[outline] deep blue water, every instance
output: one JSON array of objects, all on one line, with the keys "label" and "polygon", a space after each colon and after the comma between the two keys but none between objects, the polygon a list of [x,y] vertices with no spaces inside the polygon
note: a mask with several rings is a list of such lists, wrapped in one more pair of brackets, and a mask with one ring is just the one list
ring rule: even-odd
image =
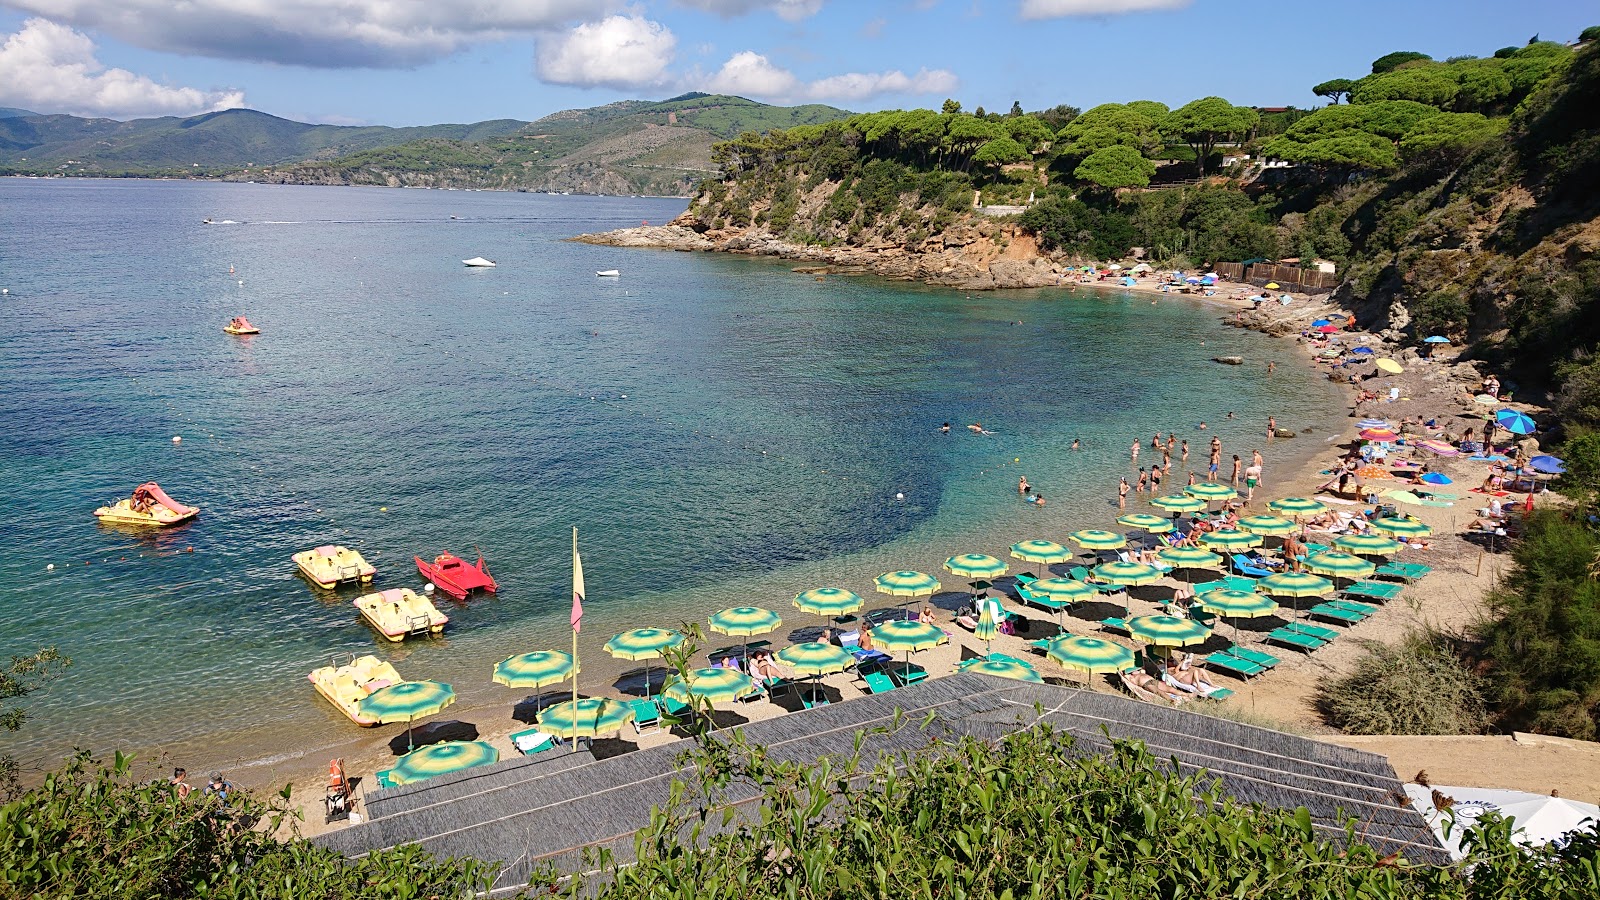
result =
[{"label": "deep blue water", "polygon": [[[766,605],[803,624],[787,600],[800,590],[829,583],[867,593],[877,572],[907,566],[935,572],[944,557],[1107,523],[1130,441],[1159,429],[1192,438],[1197,468],[1210,432],[1247,457],[1269,411],[1287,426],[1321,422],[1339,405],[1334,388],[1289,364],[1266,380],[1258,363],[1234,369],[1205,362],[1216,354],[1289,359],[1269,338],[1220,326],[1216,309],[1105,292],[1052,290],[972,295],[870,279],[814,278],[769,260],[587,246],[563,241],[575,233],[671,219],[683,201],[225,184],[0,179],[0,369],[0,453],[6,477],[0,591],[11,614],[0,652],[21,653],[53,643],[76,660],[67,678],[29,701],[34,718],[11,745],[36,759],[70,749],[234,742],[268,747],[353,731],[303,680],[335,651],[387,653],[406,676],[452,681],[466,700],[509,700],[487,682],[491,663],[511,652],[566,644],[571,526],[579,526],[589,589],[585,671],[604,669],[599,644],[621,627],[676,624],[739,602]],[[380,568],[380,586],[420,586],[410,555],[482,548],[503,588],[497,598],[446,607],[454,622],[445,638],[391,649],[361,624],[346,594],[316,593],[295,575],[290,554],[329,541],[357,546]],[[98,527],[90,511],[148,478],[204,511],[195,524],[151,536]],[[253,339],[228,338],[219,327],[242,312],[265,330]],[[1049,498],[1045,509],[1022,506],[1014,489],[1023,473]],[[494,270],[466,270],[459,261],[479,254],[500,262]],[[982,438],[961,427],[976,420],[996,433]]]}]

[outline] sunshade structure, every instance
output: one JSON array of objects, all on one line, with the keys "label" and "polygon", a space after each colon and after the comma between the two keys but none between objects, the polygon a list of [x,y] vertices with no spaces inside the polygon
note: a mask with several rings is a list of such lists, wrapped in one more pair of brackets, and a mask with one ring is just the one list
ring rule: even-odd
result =
[{"label": "sunshade structure", "polygon": [[1085,549],[1094,550],[1112,550],[1124,548],[1128,545],[1124,535],[1114,532],[1096,529],[1086,529],[1071,533],[1068,538]]},{"label": "sunshade structure", "polygon": [[756,690],[754,682],[750,677],[735,669],[720,667],[691,669],[686,678],[671,678],[663,687],[663,696],[688,704],[698,697],[714,705],[733,701],[750,694]]},{"label": "sunshade structure", "polygon": [[984,642],[986,649],[996,636],[998,631],[992,611],[992,604],[983,602],[981,614],[974,628],[974,637]]},{"label": "sunshade structure", "polygon": [[1423,339],[1425,343],[1436,344],[1447,344],[1451,343],[1450,339],[1446,337],[1437,335],[1427,337]]},{"label": "sunshade structure", "polygon": [[1221,616],[1233,618],[1248,618],[1271,615],[1277,612],[1279,606],[1271,598],[1259,593],[1220,589],[1207,592],[1198,596],[1196,600],[1202,610]]},{"label": "sunshade structure", "polygon": [[1308,558],[1304,564],[1306,569],[1313,573],[1330,577],[1338,577],[1357,579],[1373,574],[1376,568],[1373,563],[1351,554],[1339,552],[1326,552]]},{"label": "sunshade structure", "polygon": [[406,753],[390,771],[390,780],[399,785],[409,784],[457,771],[493,763],[499,761],[499,751],[483,741],[449,741],[418,748]]},{"label": "sunshade structure", "polygon": [[992,578],[1006,573],[1009,567],[1006,563],[992,556],[973,553],[954,556],[947,559],[943,565],[946,570],[958,576],[974,578]]},{"label": "sunshade structure", "polygon": [[1046,650],[1047,657],[1066,668],[1079,669],[1090,675],[1123,671],[1135,665],[1135,657],[1131,650],[1117,643],[1099,638],[1086,636],[1064,636],[1051,641]]},{"label": "sunshade structure", "polygon": [[756,607],[734,607],[718,612],[708,618],[708,624],[713,631],[732,636],[752,636],[770,633],[782,625],[782,618],[774,612]]},{"label": "sunshade structure", "polygon": [[1377,368],[1387,373],[1394,374],[1401,374],[1404,370],[1402,366],[1393,359],[1381,358],[1375,361]]},{"label": "sunshade structure", "polygon": [[1091,570],[1094,577],[1107,583],[1128,586],[1136,586],[1151,583],[1162,578],[1162,572],[1154,567],[1144,564],[1117,561],[1102,564]]},{"label": "sunshade structure", "polygon": [[495,665],[492,678],[495,683],[510,687],[527,688],[536,688],[563,681],[577,673],[578,669],[571,654],[552,650],[531,652],[509,657]]},{"label": "sunshade structure", "polygon": [[572,739],[586,737],[592,737],[620,729],[634,719],[634,710],[628,704],[608,698],[581,698],[575,701],[568,701],[545,708],[538,716],[538,723],[541,729],[558,736]]},{"label": "sunshade structure", "polygon": [[1566,470],[1563,459],[1548,455],[1533,456],[1529,461],[1529,467],[1538,472],[1545,474],[1564,474]]},{"label": "sunshade structure", "polygon": [[1036,562],[1046,565],[1070,561],[1074,555],[1073,551],[1058,543],[1046,540],[1028,540],[1012,545],[1011,554],[1013,558]]},{"label": "sunshade structure", "polygon": [[1179,494],[1156,498],[1150,501],[1152,505],[1174,513],[1193,512],[1205,509],[1207,505],[1206,501],[1193,496]]},{"label": "sunshade structure", "polygon": [[1254,515],[1241,519],[1238,523],[1239,528],[1254,534],[1265,536],[1280,536],[1290,533],[1297,527],[1293,521],[1278,516],[1264,515]]},{"label": "sunshade structure", "polygon": [[1335,588],[1329,579],[1308,573],[1279,573],[1260,579],[1256,584],[1256,590],[1272,596],[1295,598],[1295,611],[1298,616],[1298,598],[1327,595]]},{"label": "sunshade structure", "polygon": [[1495,414],[1495,421],[1499,427],[1516,434],[1526,435],[1534,432],[1537,426],[1533,419],[1522,413],[1511,409],[1500,409]]},{"label": "sunshade structure", "polygon": [[1453,480],[1441,473],[1433,472],[1428,472],[1421,475],[1419,480],[1427,484],[1436,485],[1448,485],[1453,483]]},{"label": "sunshade structure", "polygon": [[1412,537],[1426,537],[1432,534],[1431,527],[1409,516],[1403,517],[1390,517],[1378,519],[1371,522],[1371,528],[1393,535]]},{"label": "sunshade structure", "polygon": [[914,597],[931,595],[941,590],[942,585],[934,576],[914,570],[901,570],[882,574],[875,579],[875,590],[879,593],[900,597]]},{"label": "sunshade structure", "polygon": [[1159,646],[1185,646],[1202,643],[1210,637],[1211,629],[1192,619],[1165,615],[1134,616],[1126,622],[1127,629],[1134,638]]},{"label": "sunshade structure", "polygon": [[1392,427],[1390,423],[1387,419],[1371,418],[1365,418],[1356,423],[1359,428],[1364,429],[1381,428],[1388,429]]},{"label": "sunshade structure", "polygon": [[822,675],[844,671],[854,663],[854,657],[840,647],[826,642],[806,642],[781,649],[776,655],[777,659],[795,670],[797,674],[809,676],[813,679],[812,695],[815,700],[815,680]]},{"label": "sunshade structure", "polygon": [[1492,406],[1497,405],[1501,402],[1497,397],[1487,394],[1479,394],[1474,397],[1474,401],[1481,405]]},{"label": "sunshade structure", "polygon": [[1436,455],[1450,457],[1459,455],[1459,450],[1447,443],[1437,440],[1429,439],[1416,442],[1415,446],[1428,450]]},{"label": "sunshade structure", "polygon": [[864,605],[864,600],[858,595],[846,589],[826,587],[809,590],[799,593],[793,601],[793,605],[802,611],[819,615],[840,616],[855,612]]},{"label": "sunshade structure", "polygon": [[1232,499],[1238,497],[1238,492],[1230,486],[1212,482],[1201,482],[1185,486],[1182,491],[1190,495],[1207,501]]},{"label": "sunshade structure", "polygon": [[964,662],[957,667],[958,671],[992,676],[1034,683],[1042,683],[1042,679],[1034,669],[1020,662],[1009,660],[996,660],[976,659]]},{"label": "sunshade structure", "polygon": [[1390,555],[1398,552],[1403,548],[1400,543],[1381,535],[1355,534],[1353,535],[1342,535],[1334,539],[1333,545],[1347,553],[1362,555]]},{"label": "sunshade structure", "polygon": [[1290,497],[1271,501],[1267,504],[1269,508],[1280,514],[1292,516],[1313,515],[1327,511],[1327,505],[1319,501],[1313,499],[1297,497]]},{"label": "sunshade structure", "polygon": [[[949,638],[942,630],[932,625],[912,620],[895,620],[874,627],[871,631],[874,644],[887,650],[898,650],[906,653],[905,670],[909,676],[909,656],[911,652],[930,648],[946,642]],[[986,614],[991,604],[984,604]]]},{"label": "sunshade structure", "polygon": [[1153,533],[1165,533],[1173,530],[1173,526],[1169,519],[1144,513],[1136,513],[1117,517],[1116,522],[1121,525],[1131,528],[1141,529]]},{"label": "sunshade structure", "polygon": [[1374,427],[1364,429],[1357,434],[1364,440],[1383,443],[1388,443],[1398,440],[1400,435],[1386,427]]},{"label": "sunshade structure", "polygon": [[381,725],[402,721],[407,723],[408,746],[411,746],[411,724],[415,719],[436,713],[455,701],[456,697],[454,690],[450,685],[432,681],[406,681],[378,689],[359,702],[358,709],[364,715],[374,719]]},{"label": "sunshade structure", "polygon": [[1074,602],[1093,598],[1098,593],[1092,586],[1072,578],[1050,578],[1037,580],[1027,586],[1029,591],[1034,594],[1042,595],[1052,600]]},{"label": "sunshade structure", "polygon": [[682,644],[686,637],[676,630],[655,628],[640,628],[614,636],[603,647],[612,657],[632,661],[645,661],[645,698],[650,698],[649,660],[662,657],[665,651]]},{"label": "sunshade structure", "polygon": [[1245,531],[1231,530],[1219,530],[1202,534],[1198,537],[1198,541],[1208,548],[1241,549],[1262,546],[1262,536]]},{"label": "sunshade structure", "polygon": [[1187,547],[1174,547],[1161,550],[1156,554],[1158,559],[1177,568],[1212,568],[1221,564],[1222,560],[1221,556],[1203,549]]}]

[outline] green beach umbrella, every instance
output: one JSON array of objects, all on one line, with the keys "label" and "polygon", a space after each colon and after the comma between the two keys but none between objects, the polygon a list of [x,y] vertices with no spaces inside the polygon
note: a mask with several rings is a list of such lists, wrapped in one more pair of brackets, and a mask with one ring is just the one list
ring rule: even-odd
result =
[{"label": "green beach umbrella", "polygon": [[1184,492],[1192,496],[1206,500],[1226,500],[1235,498],[1239,495],[1235,489],[1229,486],[1213,482],[1202,482],[1191,485],[1183,487]]},{"label": "green beach umbrella", "polygon": [[1063,667],[1083,670],[1089,675],[1123,671],[1136,664],[1133,652],[1119,644],[1099,638],[1084,636],[1066,636],[1056,638],[1049,643],[1046,655]]},{"label": "green beach umbrella", "polygon": [[1394,517],[1375,520],[1371,524],[1371,528],[1390,534],[1411,537],[1425,537],[1432,534],[1431,527],[1413,518],[1407,517]]},{"label": "green beach umbrella", "polygon": [[[909,654],[913,651],[931,648],[947,641],[948,637],[943,630],[932,625],[913,620],[894,620],[877,626],[871,629],[872,638],[875,645],[886,649],[901,650],[906,653],[905,668],[909,675]],[[986,609],[991,604],[985,603]]]},{"label": "green beach umbrella", "polygon": [[1193,512],[1205,509],[1207,502],[1196,497],[1179,494],[1152,499],[1150,504],[1171,512]]},{"label": "green beach umbrella", "polygon": [[1333,546],[1350,553],[1362,555],[1389,555],[1399,552],[1403,545],[1392,539],[1378,535],[1355,534],[1338,536],[1333,542]]},{"label": "green beach umbrella", "polygon": [[1027,540],[1011,546],[1011,557],[1048,565],[1049,564],[1065,562],[1071,560],[1074,555],[1073,551],[1055,542],[1046,540]]},{"label": "green beach umbrella", "polygon": [[495,665],[492,678],[495,683],[511,687],[536,688],[566,680],[578,672],[571,654],[560,651],[535,651],[509,657]]},{"label": "green beach umbrella", "polygon": [[604,649],[613,657],[631,661],[645,661],[645,698],[650,698],[650,669],[649,660],[661,657],[666,650],[677,646],[685,640],[685,636],[676,630],[655,628],[640,628],[614,636],[604,645]]},{"label": "green beach umbrella", "polygon": [[985,643],[986,649],[995,637],[998,631],[992,612],[993,605],[989,603],[982,603],[982,611],[974,629],[974,636]]},{"label": "green beach umbrella", "polygon": [[1116,532],[1094,529],[1087,529],[1074,532],[1067,537],[1083,548],[1093,550],[1112,550],[1124,548],[1127,544],[1125,536]]},{"label": "green beach umbrella", "polygon": [[875,579],[876,592],[893,596],[914,597],[934,594],[941,590],[941,584],[935,577],[918,571],[904,570],[882,574]]},{"label": "green beach umbrella", "polygon": [[797,595],[793,601],[793,605],[802,611],[819,615],[838,616],[858,611],[864,604],[864,600],[853,592],[839,588],[825,587],[805,591]]},{"label": "green beach umbrella", "polygon": [[1304,564],[1306,569],[1319,575],[1357,579],[1373,574],[1376,568],[1374,564],[1358,556],[1340,552],[1325,552],[1308,558]]},{"label": "green beach umbrella", "polygon": [[1278,573],[1263,578],[1256,582],[1257,590],[1273,596],[1286,596],[1294,598],[1325,595],[1333,590],[1334,586],[1328,579],[1308,573]]},{"label": "green beach umbrella", "polygon": [[1293,516],[1312,515],[1327,511],[1327,505],[1314,499],[1295,497],[1289,497],[1271,501],[1266,505],[1277,513]]},{"label": "green beach umbrella", "polygon": [[1170,547],[1157,552],[1157,558],[1175,567],[1188,568],[1214,568],[1222,563],[1222,556],[1203,549],[1188,547]]},{"label": "green beach umbrella", "polygon": [[953,556],[944,561],[944,569],[959,576],[975,578],[988,578],[1005,574],[1009,568],[1007,564],[989,555],[976,553]]},{"label": "green beach umbrella", "polygon": [[411,723],[417,718],[436,713],[455,701],[455,693],[451,685],[430,681],[406,681],[380,688],[358,702],[358,711],[363,715],[374,719],[380,724],[388,724],[405,720],[407,724],[408,746],[411,740]]},{"label": "green beach umbrella", "polygon": [[1005,660],[988,660],[976,659],[967,661],[957,666],[959,672],[981,674],[1033,683],[1042,683],[1043,680],[1034,669],[1020,662]]},{"label": "green beach umbrella", "polygon": [[806,642],[784,648],[776,653],[776,658],[800,674],[809,675],[821,675],[843,671],[854,663],[854,658],[850,653],[835,645],[823,642]]},{"label": "green beach umbrella", "polygon": [[427,746],[410,751],[395,764],[390,773],[391,780],[398,785],[411,784],[437,776],[493,763],[499,761],[499,753],[493,746],[481,741],[450,741]]},{"label": "green beach umbrella", "polygon": [[568,738],[593,737],[600,734],[620,729],[634,719],[634,710],[627,703],[607,698],[581,698],[576,701],[568,701],[545,708],[538,714],[538,724],[544,730],[558,736]]},{"label": "green beach umbrella", "polygon": [[1117,517],[1116,522],[1127,527],[1139,529],[1154,533],[1162,533],[1169,532],[1174,529],[1171,521],[1165,518],[1145,513],[1136,513]]},{"label": "green beach umbrella", "polygon": [[1037,580],[1026,586],[1031,593],[1042,595],[1052,600],[1072,602],[1093,598],[1098,592],[1091,586],[1072,578],[1051,578]]},{"label": "green beach umbrella", "polygon": [[697,697],[713,704],[730,702],[747,695],[756,689],[754,681],[750,677],[735,669],[719,667],[710,667],[691,670],[685,679],[673,678],[663,688],[663,695],[687,704]]},{"label": "green beach umbrella", "polygon": [[1127,629],[1135,638],[1160,646],[1186,646],[1203,642],[1211,636],[1211,629],[1191,619],[1165,615],[1134,616],[1126,622]]},{"label": "green beach umbrella", "polygon": [[782,620],[775,612],[755,607],[735,607],[723,610],[709,617],[708,624],[713,631],[732,636],[751,636],[769,633],[781,626]]},{"label": "green beach umbrella", "polygon": [[1199,535],[1198,541],[1209,548],[1221,548],[1228,549],[1258,547],[1262,544],[1262,538],[1258,535],[1247,532],[1232,530],[1220,530]]},{"label": "green beach umbrella", "polygon": [[1221,616],[1233,618],[1249,618],[1271,615],[1278,611],[1278,605],[1271,598],[1259,593],[1219,589],[1200,594],[1196,599],[1201,609]]},{"label": "green beach umbrella", "polygon": [[1296,525],[1292,520],[1270,515],[1253,515],[1239,520],[1238,524],[1240,528],[1255,534],[1266,536],[1275,536],[1288,534],[1296,529]]},{"label": "green beach umbrella", "polygon": [[1159,580],[1162,576],[1162,572],[1154,567],[1144,564],[1117,561],[1102,564],[1091,570],[1095,578],[1108,583],[1126,586],[1134,586],[1146,584]]}]

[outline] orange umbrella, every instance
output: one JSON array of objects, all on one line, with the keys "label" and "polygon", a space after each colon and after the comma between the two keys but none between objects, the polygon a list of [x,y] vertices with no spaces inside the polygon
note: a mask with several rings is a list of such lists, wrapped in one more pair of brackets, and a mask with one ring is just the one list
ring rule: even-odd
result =
[{"label": "orange umbrella", "polygon": [[1378,465],[1369,465],[1358,469],[1355,473],[1356,476],[1363,479],[1389,479],[1393,477],[1388,470]]},{"label": "orange umbrella", "polygon": [[1387,428],[1373,428],[1364,430],[1359,433],[1359,437],[1365,440],[1379,442],[1391,442],[1399,439],[1400,435],[1393,431]]}]

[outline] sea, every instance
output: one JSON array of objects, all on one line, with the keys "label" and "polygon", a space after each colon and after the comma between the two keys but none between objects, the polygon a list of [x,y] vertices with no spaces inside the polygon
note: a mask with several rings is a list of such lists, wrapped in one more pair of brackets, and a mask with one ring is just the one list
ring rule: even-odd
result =
[{"label": "sea", "polygon": [[[73,660],[63,676],[24,700],[29,720],[0,747],[38,769],[73,751],[149,750],[240,760],[325,746],[358,731],[313,691],[306,673],[345,654],[378,654],[408,677],[453,683],[465,708],[510,704],[519,694],[489,682],[493,663],[515,652],[570,646],[572,535],[576,527],[588,585],[580,642],[585,693],[609,693],[621,668],[600,650],[608,636],[634,626],[680,626],[732,605],[763,605],[785,616],[776,640],[822,622],[790,607],[799,590],[846,587],[883,606],[872,577],[902,567],[937,573],[946,556],[977,551],[1005,557],[1010,543],[1110,525],[1131,442],[1173,432],[1192,445],[1170,486],[1204,466],[1211,435],[1231,454],[1267,453],[1266,481],[1324,446],[1342,409],[1337,389],[1299,364],[1284,341],[1225,326],[1220,306],[1080,287],[977,293],[864,277],[814,276],[772,259],[593,246],[567,240],[579,233],[668,221],[686,207],[681,199],[155,181],[0,178],[0,503],[0,595],[11,619],[0,633],[0,656],[54,646]],[[298,577],[291,554],[330,542],[358,548],[380,571],[375,587],[423,587],[412,557],[483,554],[502,589],[495,596],[442,604],[452,623],[442,637],[390,645],[360,621],[351,590],[323,592]],[[154,533],[100,526],[91,512],[148,479],[203,512],[191,524]],[[247,315],[263,333],[240,339],[220,330],[235,315]],[[1267,415],[1305,437],[1264,443]],[[1047,498],[1042,507],[1018,499],[1021,475]],[[482,255],[496,268],[463,266]]]}]

